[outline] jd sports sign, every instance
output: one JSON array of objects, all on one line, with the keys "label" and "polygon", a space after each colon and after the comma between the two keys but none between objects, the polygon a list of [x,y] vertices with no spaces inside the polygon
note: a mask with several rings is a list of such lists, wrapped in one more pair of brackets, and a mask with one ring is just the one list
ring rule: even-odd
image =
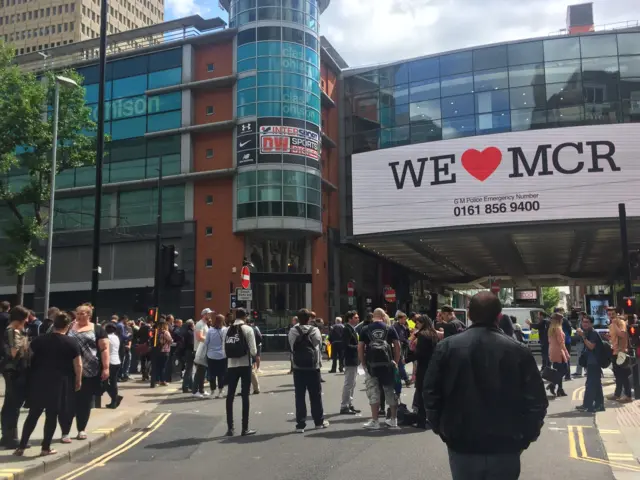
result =
[{"label": "jd sports sign", "polygon": [[626,201],[628,216],[640,216],[640,199],[629,194],[640,187],[640,124],[623,124],[615,125],[589,126],[507,133],[411,145],[352,155],[353,203],[353,230],[355,235],[393,231],[483,224],[570,219],[609,218],[617,216],[617,203]]}]

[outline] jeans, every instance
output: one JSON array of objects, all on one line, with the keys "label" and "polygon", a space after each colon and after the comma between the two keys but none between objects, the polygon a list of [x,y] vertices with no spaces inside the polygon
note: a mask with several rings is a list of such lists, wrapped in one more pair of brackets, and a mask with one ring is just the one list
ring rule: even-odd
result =
[{"label": "jeans", "polygon": [[228,429],[232,431],[234,427],[233,410],[233,404],[239,380],[241,384],[242,410],[242,431],[248,430],[250,402],[249,399],[252,368],[249,366],[230,368],[227,371],[227,376],[228,388],[226,400],[226,412]]},{"label": "jeans", "polygon": [[332,366],[331,371],[335,373],[337,365],[339,365],[339,370],[342,371],[344,370],[344,344],[341,342],[331,343],[332,353]]},{"label": "jeans", "polygon": [[220,391],[224,388],[225,383],[225,378],[227,367],[227,359],[221,359],[219,360],[207,358],[208,364],[208,369],[211,392],[215,391],[217,387]]},{"label": "jeans", "polygon": [[541,347],[541,351],[542,363],[543,368],[545,367],[549,367],[551,366],[551,362],[549,360],[549,345],[548,343],[544,343],[540,343]]},{"label": "jeans", "polygon": [[588,365],[586,369],[587,373],[583,407],[589,409],[604,407],[604,399],[602,383],[602,369],[597,365]]},{"label": "jeans", "polygon": [[615,391],[614,395],[617,397],[624,395],[631,398],[631,384],[630,380],[631,368],[622,368],[616,364],[616,357],[614,356],[612,363],[612,368],[615,378]]},{"label": "jeans", "polygon": [[568,366],[567,363],[562,363],[554,362],[552,365],[553,369],[555,369],[559,374],[559,381],[556,385],[558,389],[558,393],[559,392],[563,390],[563,377],[565,377]]},{"label": "jeans", "polygon": [[201,365],[195,364],[196,370],[193,381],[192,392],[193,394],[200,393],[204,393],[204,384],[207,371],[207,367]]},{"label": "jeans", "polygon": [[193,386],[193,374],[194,358],[194,354],[191,350],[191,352],[185,352],[184,360],[185,370],[184,368],[182,387],[183,392],[191,391]]},{"label": "jeans", "polygon": [[311,409],[311,414],[315,425],[319,426],[323,424],[324,418],[320,380],[320,370],[300,370],[294,369],[293,375],[295,392],[296,420],[296,428],[303,430],[306,426],[307,409],[306,402],[306,393],[308,390]]},{"label": "jeans", "polygon": [[152,372],[155,378],[156,382],[165,382],[165,371],[168,359],[170,358],[168,353],[157,352],[155,358],[154,366],[153,367]]},{"label": "jeans", "polygon": [[131,361],[132,357],[130,348],[125,348],[120,372],[119,374],[122,379],[128,378],[131,365]]},{"label": "jeans", "polygon": [[[20,448],[25,449],[36,426],[38,421],[45,409],[41,408],[30,408],[28,415],[23,426],[21,439],[20,442]],[[44,427],[44,434],[41,446],[42,451],[47,451],[51,449],[51,443],[55,432],[58,415],[56,410],[46,409],[46,417]]]},{"label": "jeans", "polygon": [[112,404],[116,405],[118,394],[118,379],[121,367],[121,365],[110,365],[110,373],[108,381],[107,392],[111,399]]},{"label": "jeans", "polygon": [[3,405],[0,414],[0,419],[2,435],[2,440],[6,442],[18,442],[18,421],[20,410],[26,399],[27,383],[26,374],[15,374],[6,370],[3,374],[5,383],[5,393]]},{"label": "jeans", "polygon": [[342,397],[341,405],[341,409],[345,409],[352,406],[353,398],[356,385],[357,373],[358,366],[346,366],[345,369],[345,374]]},{"label": "jeans", "polygon": [[484,455],[486,454],[466,454],[455,452],[449,448],[448,450],[450,467],[453,480],[517,480],[520,476],[521,467],[520,458],[520,453],[498,454]]}]

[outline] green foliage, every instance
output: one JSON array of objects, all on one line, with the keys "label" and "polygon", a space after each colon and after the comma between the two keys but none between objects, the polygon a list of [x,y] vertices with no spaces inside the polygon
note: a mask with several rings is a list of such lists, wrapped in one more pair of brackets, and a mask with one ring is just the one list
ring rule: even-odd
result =
[{"label": "green foliage", "polygon": [[[40,80],[32,74],[23,72],[13,63],[13,50],[0,42],[0,147],[0,207],[6,207],[13,216],[4,228],[4,234],[9,239],[10,247],[0,254],[0,261],[12,275],[18,276],[18,293],[20,298],[20,284],[26,273],[44,262],[34,251],[35,241],[45,238],[48,219],[47,207],[51,192],[50,180],[53,140],[53,109],[55,90],[55,76],[49,71]],[[92,165],[95,160],[95,136],[87,136],[86,133],[95,132],[95,125],[90,118],[90,109],[85,106],[83,88],[60,88],[58,139],[57,173],[70,168]],[[80,84],[83,78],[72,70],[55,73],[70,78]],[[28,180],[19,184],[10,180],[9,173],[24,175]]]},{"label": "green foliage", "polygon": [[560,290],[556,287],[542,287],[542,295],[543,307],[547,313],[552,314],[555,307],[557,307],[560,300]]}]

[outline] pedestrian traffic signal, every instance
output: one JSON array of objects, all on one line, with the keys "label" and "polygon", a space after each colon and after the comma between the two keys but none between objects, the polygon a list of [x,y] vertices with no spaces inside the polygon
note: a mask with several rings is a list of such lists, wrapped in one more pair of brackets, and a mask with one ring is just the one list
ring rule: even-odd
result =
[{"label": "pedestrian traffic signal", "polygon": [[149,319],[150,320],[155,322],[157,319],[157,312],[158,314],[157,308],[151,307],[147,309],[147,315]]},{"label": "pedestrian traffic signal", "polygon": [[628,335],[631,348],[635,351],[640,345],[640,330],[639,325],[633,324],[628,326]]},{"label": "pedestrian traffic signal", "polygon": [[161,278],[164,282],[166,286],[173,287],[181,287],[185,282],[185,277],[184,270],[180,269],[178,263],[179,252],[175,245],[163,245],[161,248]]},{"label": "pedestrian traffic signal", "polygon": [[635,297],[624,297],[623,300],[623,312],[629,315],[633,315],[636,311],[636,302]]},{"label": "pedestrian traffic signal", "polygon": [[259,318],[259,312],[257,310],[253,310],[252,313],[252,317],[254,322],[257,322]]}]

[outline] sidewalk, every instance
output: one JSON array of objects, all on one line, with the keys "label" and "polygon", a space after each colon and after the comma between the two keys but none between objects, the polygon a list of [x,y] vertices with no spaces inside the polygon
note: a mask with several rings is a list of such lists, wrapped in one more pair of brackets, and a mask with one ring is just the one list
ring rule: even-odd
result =
[{"label": "sidewalk", "polygon": [[[603,443],[607,459],[611,467],[616,480],[635,480],[640,478],[640,400],[627,404],[620,404],[614,401],[605,400],[606,411],[596,413],[596,425]],[[614,392],[615,385],[609,385],[604,387],[605,396],[610,395]]]},{"label": "sidewalk", "polygon": [[[102,408],[92,410],[87,432],[89,438],[85,441],[74,440],[71,444],[63,444],[59,442],[61,434],[59,427],[56,431],[52,447],[60,453],[49,457],[39,457],[45,415],[43,414],[30,440],[31,448],[26,451],[24,457],[15,457],[12,450],[0,450],[0,480],[19,480],[37,477],[89,451],[105,440],[114,433],[129,426],[135,421],[153,410],[165,399],[171,395],[179,392],[180,383],[176,382],[167,387],[158,387],[151,390],[148,383],[139,381],[140,376],[136,375],[135,379],[119,384],[120,393],[124,398],[121,406],[116,410]],[[28,411],[22,408],[19,421],[19,429],[20,433]],[[0,376],[0,402],[4,397],[4,380]],[[103,405],[109,402],[108,395],[104,395],[102,399]],[[72,439],[77,434],[74,423],[71,432]]]}]

